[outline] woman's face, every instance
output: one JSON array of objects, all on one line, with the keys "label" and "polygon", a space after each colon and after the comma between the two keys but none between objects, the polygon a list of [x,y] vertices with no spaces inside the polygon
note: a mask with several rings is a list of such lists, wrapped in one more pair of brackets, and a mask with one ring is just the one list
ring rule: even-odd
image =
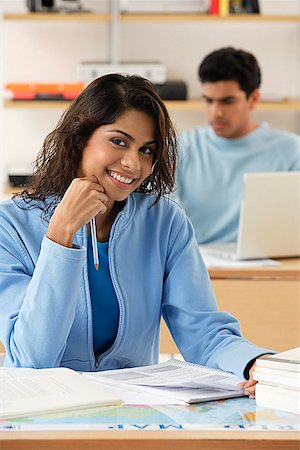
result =
[{"label": "woman's face", "polygon": [[122,201],[126,199],[130,193],[137,189],[142,183],[151,173],[156,145],[155,138],[155,127],[153,119],[146,114],[140,111],[132,109],[127,111],[118,118],[114,123],[101,126],[95,130],[83,151],[82,158],[79,168],[78,175],[80,177],[95,175],[102,186],[109,199],[113,201]]}]

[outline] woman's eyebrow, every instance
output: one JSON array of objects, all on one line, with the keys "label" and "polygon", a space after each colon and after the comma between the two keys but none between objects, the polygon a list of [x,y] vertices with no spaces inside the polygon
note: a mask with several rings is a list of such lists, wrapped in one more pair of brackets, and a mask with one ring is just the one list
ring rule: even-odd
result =
[{"label": "woman's eyebrow", "polygon": [[134,138],[130,135],[124,131],[117,129],[110,129],[112,130],[107,130],[107,132],[116,132],[122,134],[129,139],[129,140],[134,141]]},{"label": "woman's eyebrow", "polygon": [[[133,141],[135,140],[134,137],[133,137],[124,131],[117,129],[107,130],[108,133],[115,132],[122,134],[128,139],[131,141]],[[145,142],[144,145],[156,144],[156,142],[155,140],[152,140]]]}]

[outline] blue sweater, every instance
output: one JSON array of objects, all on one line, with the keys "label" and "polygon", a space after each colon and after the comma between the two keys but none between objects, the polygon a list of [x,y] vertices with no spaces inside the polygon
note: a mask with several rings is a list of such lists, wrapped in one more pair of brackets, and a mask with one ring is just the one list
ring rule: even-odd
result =
[{"label": "blue sweater", "polygon": [[83,371],[93,371],[145,365],[157,362],[159,349],[159,326],[162,313],[176,342],[186,360],[234,372],[241,377],[248,362],[257,356],[270,350],[254,346],[241,336],[238,322],[229,314],[218,311],[211,284],[196,243],[192,226],[181,208],[173,200],[161,199],[159,203],[151,207],[154,197],[141,194],[131,194],[115,221],[110,234],[109,247],[109,263],[111,278],[119,304],[119,326],[115,341],[107,351],[96,358],[93,346],[93,328],[87,264],[87,228],[82,228],[76,233],[73,248],[62,247],[45,237],[47,223],[41,219],[41,209],[28,209],[22,200],[17,200],[22,209],[11,200],[1,203],[0,208],[0,338],[7,350],[5,365],[9,367],[32,367],[37,368],[63,366]]},{"label": "blue sweater", "polygon": [[237,236],[240,208],[243,192],[243,177],[245,173],[256,172],[300,171],[300,137],[293,134],[272,129],[264,122],[252,132],[243,137],[235,139],[228,139],[217,136],[211,127],[197,128],[184,132],[181,137],[181,149],[180,160],[177,173],[175,199],[183,206],[195,229],[196,238],[199,244],[205,244],[215,242],[233,242],[237,240]]}]

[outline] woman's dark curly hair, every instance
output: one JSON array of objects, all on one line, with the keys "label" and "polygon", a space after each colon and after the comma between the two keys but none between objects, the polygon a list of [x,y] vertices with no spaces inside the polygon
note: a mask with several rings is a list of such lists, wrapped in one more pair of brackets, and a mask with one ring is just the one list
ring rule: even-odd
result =
[{"label": "woman's dark curly hair", "polygon": [[[17,195],[29,203],[33,201],[36,206],[50,196],[54,196],[59,202],[73,179],[78,176],[78,170],[82,157],[82,153],[93,133],[98,127],[115,122],[120,116],[128,110],[134,109],[144,112],[154,120],[156,147],[153,170],[149,177],[139,186],[137,192],[152,193],[158,194],[155,203],[159,201],[160,197],[171,192],[174,184],[177,148],[176,135],[166,107],[152,84],[142,77],[117,74],[109,74],[101,77],[93,81],[73,102],[60,119],[57,126],[46,138],[34,165],[34,171],[23,191]],[[41,209],[48,208],[43,205]]]}]

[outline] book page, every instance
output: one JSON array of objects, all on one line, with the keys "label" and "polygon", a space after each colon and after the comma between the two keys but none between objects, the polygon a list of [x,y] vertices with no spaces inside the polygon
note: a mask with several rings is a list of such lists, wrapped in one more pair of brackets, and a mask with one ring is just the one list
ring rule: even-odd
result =
[{"label": "book page", "polygon": [[112,370],[99,373],[87,373],[91,378],[101,376],[101,378],[130,385],[154,387],[174,387],[198,389],[198,388],[209,387],[216,389],[224,389],[232,391],[239,391],[242,389],[237,385],[241,380],[233,374],[228,372],[217,370],[194,364],[186,363],[182,361],[171,360],[166,362],[155,365],[126,369],[118,370]]},{"label": "book page", "polygon": [[0,418],[16,417],[25,415],[46,413],[52,411],[65,410],[105,404],[113,404],[122,402],[113,392],[97,387],[84,378],[73,370],[64,368],[48,369],[14,369],[0,368]]},{"label": "book page", "polygon": [[68,386],[57,382],[56,377],[51,375],[41,377],[41,375],[30,370],[24,373],[23,369],[15,369],[17,370],[12,372],[6,371],[0,374],[1,386],[5,387],[5,389],[0,389],[0,397],[1,405],[4,407],[12,403],[17,400],[33,399],[40,396],[45,397],[55,395],[63,395],[72,392],[72,389]]}]

